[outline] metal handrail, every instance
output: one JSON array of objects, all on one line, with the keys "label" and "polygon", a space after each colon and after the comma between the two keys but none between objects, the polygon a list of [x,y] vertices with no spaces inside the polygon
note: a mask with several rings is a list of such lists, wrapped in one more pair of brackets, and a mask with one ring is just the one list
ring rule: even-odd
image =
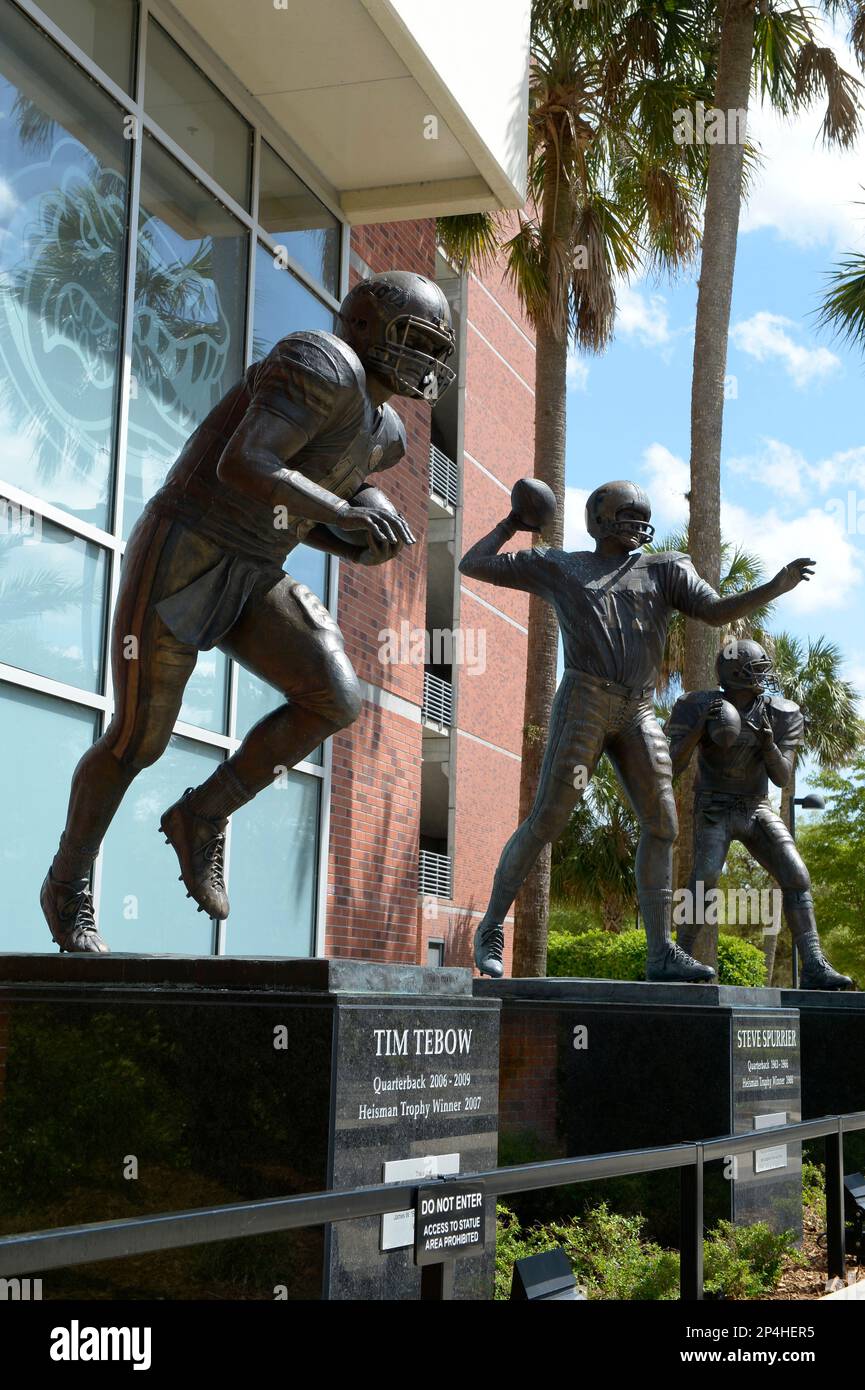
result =
[{"label": "metal handrail", "polygon": [[[0,1277],[25,1277],[44,1270],[374,1216],[414,1209],[419,1183],[409,1182],[252,1201],[19,1234],[0,1238]],[[553,1160],[463,1174],[439,1180],[445,1193],[448,1183],[470,1180],[490,1197],[666,1169],[681,1170],[682,1214],[680,1295],[684,1299],[702,1299],[703,1167],[714,1158],[764,1148],[771,1139],[799,1140],[826,1137],[827,1248],[829,1277],[844,1277],[845,1250],[843,1134],[865,1129],[865,1110],[704,1141]]]}]

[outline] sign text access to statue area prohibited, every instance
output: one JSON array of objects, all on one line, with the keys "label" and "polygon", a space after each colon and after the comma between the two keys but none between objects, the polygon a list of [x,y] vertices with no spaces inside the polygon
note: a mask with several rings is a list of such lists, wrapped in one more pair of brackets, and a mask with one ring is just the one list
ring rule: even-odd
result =
[{"label": "sign text access to statue area prohibited", "polygon": [[415,1264],[420,1265],[438,1263],[463,1254],[475,1254],[485,1246],[484,1192],[482,1187],[468,1183],[444,1183],[418,1189],[415,1226]]}]

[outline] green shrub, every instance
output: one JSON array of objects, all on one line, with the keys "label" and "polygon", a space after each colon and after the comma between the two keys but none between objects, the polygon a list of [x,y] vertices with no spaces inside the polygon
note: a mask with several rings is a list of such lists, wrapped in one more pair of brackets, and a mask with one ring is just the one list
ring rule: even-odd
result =
[{"label": "green shrub", "polygon": [[603,1203],[578,1219],[522,1230],[514,1213],[502,1205],[497,1208],[499,1218],[496,1263],[496,1298],[509,1298],[514,1260],[555,1248],[563,1248],[568,1256],[578,1284],[584,1287],[589,1298],[617,1300],[669,1300],[678,1297],[678,1255],[641,1239],[643,1220],[640,1216],[622,1216],[612,1212]]},{"label": "green shrub", "polygon": [[[547,976],[628,980],[644,980],[646,964],[646,939],[643,930],[631,930],[616,934],[595,928],[574,934],[559,931],[551,932],[548,943]],[[765,966],[763,954],[759,949],[743,939],[722,934],[719,938],[718,957],[719,982],[726,985],[757,986],[765,984]]]},{"label": "green shrub", "polygon": [[756,987],[764,986],[766,982],[765,958],[761,949],[743,938],[720,933],[718,941],[718,970],[719,982],[723,984]]},{"label": "green shrub", "polygon": [[[506,1206],[498,1205],[495,1290],[496,1299],[509,1299],[515,1260],[556,1248],[565,1250],[577,1281],[591,1299],[629,1301],[662,1301],[678,1299],[679,1255],[643,1238],[644,1219],[638,1215],[625,1216],[610,1211],[605,1202],[575,1218],[522,1229],[516,1215]],[[775,1288],[793,1241],[792,1233],[776,1235],[763,1223],[738,1228],[723,1220],[704,1241],[705,1288],[708,1293],[733,1298],[758,1298]]]},{"label": "green shrub", "polygon": [[764,1222],[738,1228],[726,1221],[721,1221],[704,1242],[704,1286],[707,1293],[732,1298],[754,1299],[774,1289],[780,1276],[785,1256],[792,1250],[794,1237],[791,1232],[775,1234]]},{"label": "green shrub", "polygon": [[594,929],[601,929],[600,914],[590,908],[568,904],[551,904],[549,915],[549,929],[551,933],[575,935]]},{"label": "green shrub", "polygon": [[803,1204],[806,1210],[811,1210],[815,1217],[825,1220],[825,1176],[824,1167],[803,1157],[802,1172]]}]

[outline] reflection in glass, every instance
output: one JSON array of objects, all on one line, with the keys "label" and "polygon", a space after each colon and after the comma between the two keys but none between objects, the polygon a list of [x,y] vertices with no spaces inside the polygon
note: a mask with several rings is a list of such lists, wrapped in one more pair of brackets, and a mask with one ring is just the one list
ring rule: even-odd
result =
[{"label": "reflection in glass", "polygon": [[[240,665],[238,671],[236,736],[242,738],[256,722],[284,702],[284,696]],[[285,564],[285,569],[295,579],[305,584],[325,602],[327,590],[327,556],[322,552],[302,544],[290,553]],[[305,761],[321,763],[321,748],[317,748]]]},{"label": "reflection in glass", "polygon": [[252,139],[251,128],[230,103],[152,18],[148,26],[144,102],[146,111],[182,149],[244,208],[248,210]]},{"label": "reflection in glass", "polygon": [[[12,525],[0,525],[0,661],[60,681],[94,691],[99,688],[102,660],[103,621],[107,570],[107,552],[40,517],[30,517],[26,527],[18,516]],[[9,515],[0,501],[0,524]]]},{"label": "reflection in glass", "polygon": [[106,530],[110,524],[109,505],[121,320],[129,142],[123,138],[123,112],[5,0],[0,0],[0,22],[4,38],[0,59],[0,477]]},{"label": "reflection in glass", "polygon": [[156,831],[162,812],[177,800],[186,787],[197,785],[213,772],[222,755],[217,751],[175,736],[159,761],[142,771],[133,782],[106,836],[99,908],[101,928],[113,951],[207,955],[212,953],[212,924],[185,895],[185,889],[178,880],[176,855]]},{"label": "reflection in glass", "polygon": [[62,29],[70,39],[124,90],[131,91],[133,44],[133,34],[137,8],[136,0],[39,0],[39,8]]},{"label": "reflection in glass", "polygon": [[320,201],[266,143],[262,141],[260,161],[259,223],[313,278],[335,295],[337,291],[339,272],[339,222]]},{"label": "reflection in glass", "polygon": [[0,952],[57,952],[39,907],[39,889],[55,851],[65,817],[71,777],[80,758],[96,737],[96,713],[7,684],[0,684],[0,726],[3,730],[3,759],[5,795],[0,798],[0,872],[3,884],[3,911],[0,920]]},{"label": "reflection in glass", "polygon": [[226,733],[226,691],[227,659],[217,648],[205,651],[200,650],[196,666],[185,688],[182,706],[178,717],[180,721],[219,733]]},{"label": "reflection in glass", "polygon": [[263,358],[280,339],[294,332],[313,329],[334,332],[334,312],[308,290],[288,270],[277,265],[271,252],[259,242],[256,255],[255,280],[255,304],[252,353],[254,361]]},{"label": "reflection in glass", "polygon": [[291,772],[232,816],[229,885],[232,913],[226,924],[226,955],[310,956],[314,946],[319,778]]},{"label": "reflection in glass", "polygon": [[126,479],[125,534],[137,518],[145,501],[157,490],[188,436],[242,374],[248,243],[245,229],[193,178],[189,175],[149,137],[144,148],[134,318],[132,377]]}]

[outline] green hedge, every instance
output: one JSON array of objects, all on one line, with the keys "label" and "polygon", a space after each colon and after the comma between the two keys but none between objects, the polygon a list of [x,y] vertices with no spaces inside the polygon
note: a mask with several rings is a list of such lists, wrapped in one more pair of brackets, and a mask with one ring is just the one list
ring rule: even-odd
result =
[{"label": "green hedge", "polygon": [[[618,1215],[604,1203],[574,1219],[523,1228],[514,1212],[504,1205],[497,1205],[497,1228],[495,1298],[509,1299],[514,1260],[557,1248],[564,1249],[579,1285],[585,1288],[588,1299],[633,1300],[676,1300],[679,1286],[679,1254],[645,1239],[643,1217]],[[723,1220],[704,1240],[704,1277],[706,1293],[728,1299],[761,1299],[777,1287],[787,1256],[793,1252],[793,1233],[775,1234],[763,1223],[738,1228]]]},{"label": "green hedge", "polygon": [[[634,929],[617,934],[595,929],[575,934],[551,932],[548,943],[547,976],[633,980],[644,980],[646,965],[646,939],[643,931]],[[765,985],[765,966],[763,954],[759,949],[741,938],[720,934],[718,948],[718,977],[721,984],[747,986]]]}]

